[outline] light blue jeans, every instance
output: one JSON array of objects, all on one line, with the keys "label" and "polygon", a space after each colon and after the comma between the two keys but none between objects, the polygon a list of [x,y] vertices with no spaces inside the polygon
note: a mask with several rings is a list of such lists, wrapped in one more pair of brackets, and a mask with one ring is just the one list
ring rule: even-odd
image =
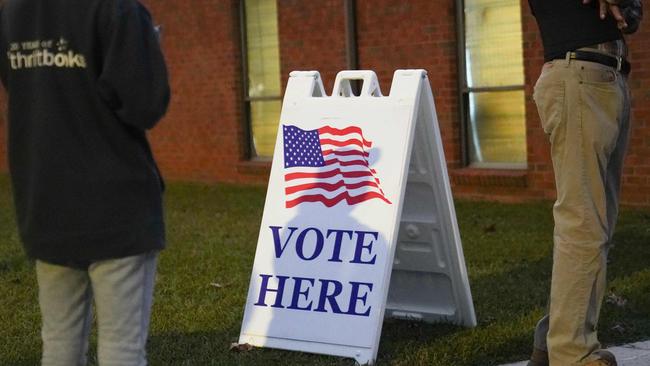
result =
[{"label": "light blue jeans", "polygon": [[36,268],[39,290],[39,302],[42,316],[43,366],[85,366],[87,362],[88,340],[93,317],[92,304],[94,298],[97,316],[98,334],[98,358],[100,366],[143,366],[147,364],[146,355],[146,347],[156,268],[157,253],[149,253],[137,256],[93,262],[86,271],[37,261]]}]

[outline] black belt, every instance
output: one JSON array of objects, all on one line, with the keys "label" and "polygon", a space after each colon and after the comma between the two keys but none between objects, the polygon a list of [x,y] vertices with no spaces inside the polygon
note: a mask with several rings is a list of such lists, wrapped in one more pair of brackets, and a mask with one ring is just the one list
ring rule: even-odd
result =
[{"label": "black belt", "polygon": [[594,52],[582,51],[573,51],[569,53],[569,59],[583,61],[593,62],[612,67],[613,68],[625,75],[629,74],[631,70],[631,66],[628,61],[621,57],[616,57]]}]

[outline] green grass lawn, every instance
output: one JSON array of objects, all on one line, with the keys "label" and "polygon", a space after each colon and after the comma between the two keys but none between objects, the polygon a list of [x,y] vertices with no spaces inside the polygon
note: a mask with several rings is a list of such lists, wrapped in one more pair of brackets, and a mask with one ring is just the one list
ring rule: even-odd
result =
[{"label": "green grass lawn", "polygon": [[[353,360],[268,349],[258,349],[243,353],[229,352],[229,345],[238,338],[266,189],[220,185],[171,184],[166,197],[169,248],[161,255],[152,320],[149,348],[151,365],[354,365]],[[479,325],[476,329],[389,320],[384,325],[377,365],[422,365],[458,366],[467,365],[485,366],[524,359],[529,354],[533,327],[544,311],[550,278],[552,224],[551,203],[512,205],[458,201],[456,205]],[[38,365],[40,352],[39,320],[33,264],[26,260],[17,237],[7,176],[0,177],[0,365]],[[627,300],[624,306],[608,303],[604,304],[601,325],[601,341],[608,345],[650,339],[650,210],[623,210],[611,254],[610,283],[611,292]],[[215,287],[210,283],[220,283],[222,288]]]}]

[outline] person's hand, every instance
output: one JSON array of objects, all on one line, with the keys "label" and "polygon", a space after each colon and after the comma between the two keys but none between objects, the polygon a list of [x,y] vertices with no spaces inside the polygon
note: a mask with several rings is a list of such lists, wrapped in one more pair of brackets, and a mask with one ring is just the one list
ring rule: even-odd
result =
[{"label": "person's hand", "polygon": [[[628,26],[622,13],[618,5],[617,5],[621,0],[599,0],[600,16],[601,19],[605,19],[608,13],[612,15],[617,22],[618,29],[623,29]],[[594,0],[583,0],[583,4],[589,4]]]}]

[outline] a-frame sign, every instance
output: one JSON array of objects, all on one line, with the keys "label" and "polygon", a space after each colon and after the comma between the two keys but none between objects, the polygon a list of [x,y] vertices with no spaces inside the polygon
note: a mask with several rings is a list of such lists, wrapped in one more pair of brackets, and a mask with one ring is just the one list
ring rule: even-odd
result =
[{"label": "a-frame sign", "polygon": [[[384,316],[474,326],[476,322],[432,92],[425,70],[399,70],[395,72],[389,96],[383,96],[373,71],[343,71],[338,74],[332,96],[326,95],[318,72],[292,72],[284,99],[266,201],[239,342],[259,346],[350,357],[362,364],[373,364],[376,358]],[[360,94],[354,95],[351,81],[363,82]]]}]

